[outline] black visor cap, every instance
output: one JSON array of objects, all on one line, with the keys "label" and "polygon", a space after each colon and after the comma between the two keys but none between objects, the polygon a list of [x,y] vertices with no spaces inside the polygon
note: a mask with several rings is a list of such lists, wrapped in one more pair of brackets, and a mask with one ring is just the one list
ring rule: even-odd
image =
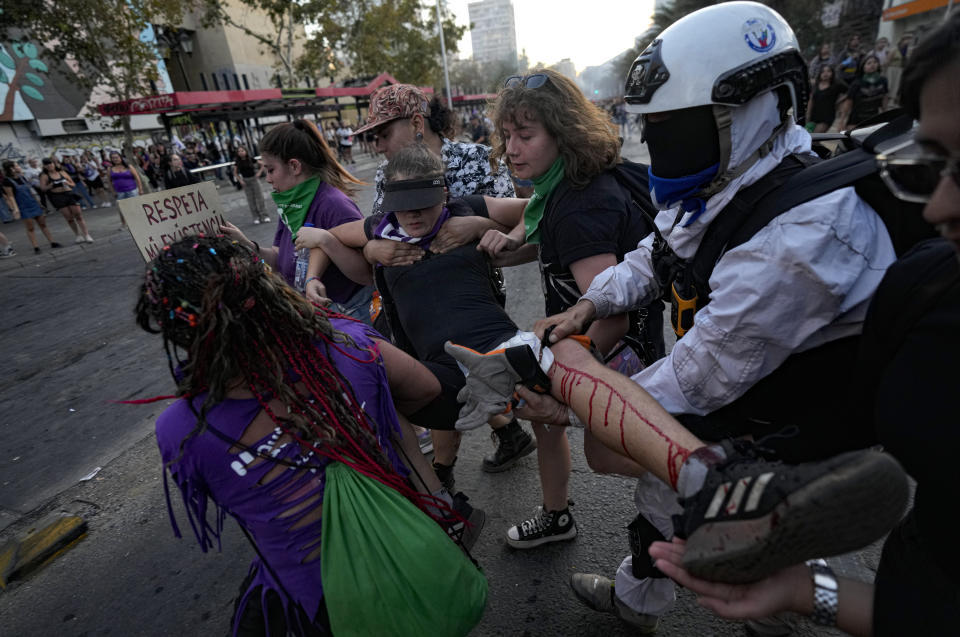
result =
[{"label": "black visor cap", "polygon": [[404,180],[389,182],[384,185],[384,197],[380,209],[387,212],[398,212],[428,208],[443,202],[445,195],[445,181],[443,175],[433,178],[409,180]]}]

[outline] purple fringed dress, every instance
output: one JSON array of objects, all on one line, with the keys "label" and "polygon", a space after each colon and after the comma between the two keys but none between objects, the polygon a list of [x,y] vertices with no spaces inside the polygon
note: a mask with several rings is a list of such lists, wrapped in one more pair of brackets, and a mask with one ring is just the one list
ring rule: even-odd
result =
[{"label": "purple fringed dress", "polygon": [[[208,430],[187,439],[196,424],[197,418],[185,399],[180,399],[165,410],[156,423],[156,432],[161,455],[181,493],[193,532],[204,553],[219,542],[225,516],[230,513],[250,534],[270,568],[264,568],[259,556],[250,567],[256,573],[238,604],[236,619],[242,616],[251,594],[259,586],[266,628],[268,632],[266,592],[273,591],[281,598],[288,625],[293,631],[300,623],[299,605],[309,618],[316,618],[323,596],[319,553],[321,518],[298,527],[297,523],[322,503],[326,467],[331,461],[293,443],[274,446],[282,433],[278,428],[250,447],[277,459],[251,465],[258,457],[248,451],[230,452],[231,440],[239,440],[261,409],[256,399],[228,399],[213,407],[207,414],[208,425],[221,433],[223,438]],[[351,337],[356,347],[341,344],[328,348],[328,358],[347,381],[396,472],[407,475],[392,446],[391,435],[400,431],[382,360],[371,338],[376,332],[357,322],[332,318],[333,327]],[[280,462],[296,464],[262,486],[258,483]],[[173,515],[165,472],[165,487],[171,520],[177,537],[182,537]],[[206,393],[192,399],[198,412]],[[304,502],[309,505],[291,515],[289,510]],[[213,507],[212,516],[208,515],[208,505]],[[305,557],[316,556],[304,564]]]}]

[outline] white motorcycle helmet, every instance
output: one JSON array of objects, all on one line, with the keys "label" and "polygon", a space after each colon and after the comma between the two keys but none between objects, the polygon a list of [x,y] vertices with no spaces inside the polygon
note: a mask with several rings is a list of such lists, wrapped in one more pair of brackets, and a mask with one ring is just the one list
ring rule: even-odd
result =
[{"label": "white motorcycle helmet", "polygon": [[[733,171],[728,170],[731,147],[730,135],[731,109],[741,106],[763,93],[781,89],[789,94],[790,100],[781,100],[781,124],[756,154],[763,155],[775,137],[794,119],[802,123],[807,101],[807,71],[795,34],[783,17],[767,6],[754,2],[728,2],[701,9],[682,18],[663,31],[635,60],[627,77],[624,98],[629,112],[646,114],[712,105],[719,134],[720,166],[717,176],[704,191],[715,192],[750,166],[753,161],[744,161]],[[793,119],[787,112],[792,105]]]}]

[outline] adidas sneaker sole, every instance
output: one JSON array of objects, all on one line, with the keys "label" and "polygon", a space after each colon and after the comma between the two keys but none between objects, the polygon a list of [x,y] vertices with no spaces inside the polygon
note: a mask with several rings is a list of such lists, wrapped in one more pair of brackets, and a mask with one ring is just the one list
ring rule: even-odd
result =
[{"label": "adidas sneaker sole", "polygon": [[883,536],[900,520],[907,502],[909,488],[902,468],[891,456],[877,452],[853,452],[851,461],[816,479],[789,495],[768,514],[759,518],[723,521],[703,524],[687,538],[683,567],[695,576],[712,581],[738,583],[757,581],[783,568],[814,558],[829,557],[862,548]]}]

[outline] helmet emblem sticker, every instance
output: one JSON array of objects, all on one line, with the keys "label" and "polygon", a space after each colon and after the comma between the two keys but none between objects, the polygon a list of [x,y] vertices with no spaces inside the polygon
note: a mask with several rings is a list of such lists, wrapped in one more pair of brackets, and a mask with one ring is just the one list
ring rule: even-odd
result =
[{"label": "helmet emblem sticker", "polygon": [[753,50],[761,53],[769,51],[773,48],[776,43],[776,34],[772,25],[768,22],[755,18],[746,21],[743,26],[742,31],[743,36],[748,46]]}]

